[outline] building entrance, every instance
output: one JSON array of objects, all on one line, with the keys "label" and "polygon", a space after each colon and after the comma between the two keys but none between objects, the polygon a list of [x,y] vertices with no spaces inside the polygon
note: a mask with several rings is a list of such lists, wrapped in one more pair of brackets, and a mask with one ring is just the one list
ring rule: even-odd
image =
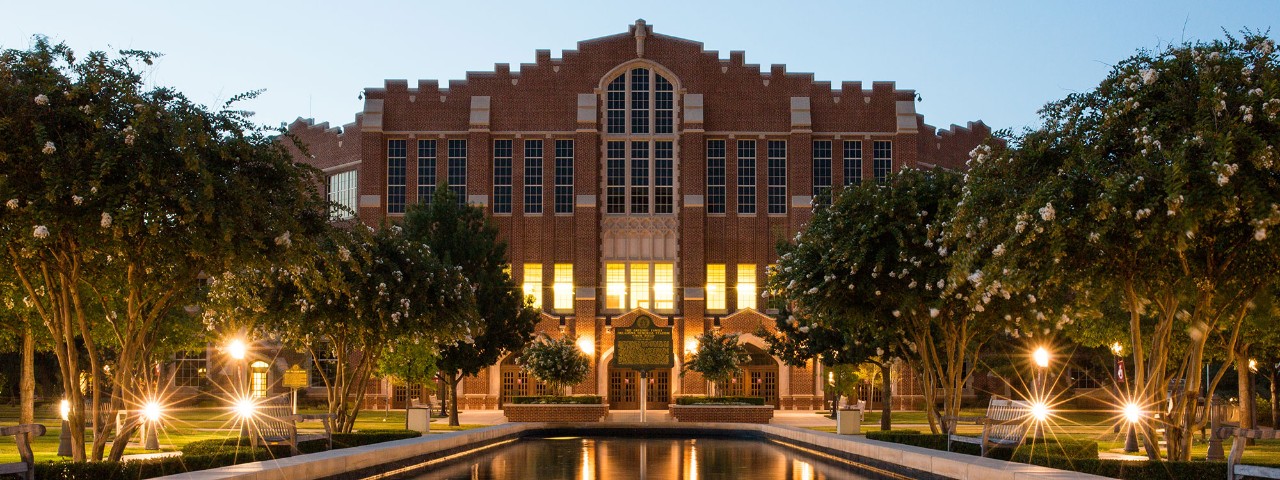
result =
[{"label": "building entrance", "polygon": [[[639,386],[640,376],[638,371],[619,368],[610,365],[608,384],[608,402],[610,410],[638,410],[640,406],[639,401]],[[669,407],[670,399],[670,385],[671,373],[669,369],[661,369],[650,372],[647,379],[647,403],[646,408],[652,410],[664,410]]]},{"label": "building entrance", "polygon": [[731,396],[755,396],[764,398],[766,404],[774,405],[776,409],[780,405],[778,393],[778,365],[774,358],[760,348],[750,344],[743,344],[752,360],[747,364],[742,366],[742,370],[736,373],[727,385],[720,386],[720,394]]}]

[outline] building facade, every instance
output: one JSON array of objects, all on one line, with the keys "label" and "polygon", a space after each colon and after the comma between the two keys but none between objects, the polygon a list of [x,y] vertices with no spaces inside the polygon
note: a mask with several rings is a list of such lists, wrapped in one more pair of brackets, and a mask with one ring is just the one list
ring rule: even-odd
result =
[{"label": "building facade", "polygon": [[[461,200],[483,209],[496,223],[509,247],[512,274],[544,312],[538,329],[551,335],[575,334],[593,362],[592,379],[575,387],[573,392],[605,395],[612,409],[639,408],[637,372],[613,367],[613,328],[629,326],[640,314],[674,330],[673,354],[676,365],[696,344],[693,338],[711,328],[741,333],[754,361],[724,392],[764,396],[781,409],[822,408],[822,374],[813,367],[789,367],[767,354],[756,331],[774,326],[760,294],[778,242],[793,237],[811,217],[812,203],[836,187],[882,181],[901,167],[962,169],[968,152],[991,133],[981,122],[942,130],[927,125],[915,110],[916,94],[887,82],[830,84],[775,64],[765,71],[734,50],[725,58],[693,41],[657,34],[641,19],[625,33],[585,41],[556,59],[546,49],[515,71],[504,63],[443,87],[435,81],[388,80],[383,87],[364,90],[364,108],[353,123],[337,129],[300,118],[288,128],[308,146],[311,155],[303,160],[325,171],[327,195],[371,226],[397,221],[411,204],[430,201],[438,184],[454,190]],[[463,384],[465,408],[497,408],[506,396],[538,393],[542,387],[519,371],[511,357]],[[694,374],[681,376],[678,367],[649,377],[648,406],[661,409],[677,395],[706,393],[706,383]]]}]

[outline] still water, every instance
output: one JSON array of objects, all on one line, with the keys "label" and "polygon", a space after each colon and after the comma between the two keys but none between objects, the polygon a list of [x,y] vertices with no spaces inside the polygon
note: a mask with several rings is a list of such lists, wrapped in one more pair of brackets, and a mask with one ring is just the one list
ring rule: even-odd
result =
[{"label": "still water", "polygon": [[523,480],[527,479],[568,480],[661,480],[674,479],[697,480],[848,480],[869,478],[856,473],[848,463],[813,455],[765,440],[728,438],[694,438],[553,437],[549,438],[524,438],[450,461],[427,467],[412,480]]}]

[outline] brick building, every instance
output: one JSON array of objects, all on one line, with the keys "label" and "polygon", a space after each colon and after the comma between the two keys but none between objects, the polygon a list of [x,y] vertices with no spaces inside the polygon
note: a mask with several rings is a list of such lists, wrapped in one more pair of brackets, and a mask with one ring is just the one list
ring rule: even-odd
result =
[{"label": "brick building", "polygon": [[[764,343],[751,332],[774,325],[759,296],[769,266],[776,261],[775,242],[792,237],[810,217],[812,200],[835,186],[882,180],[901,167],[961,169],[969,151],[991,133],[981,122],[938,131],[915,112],[916,93],[889,82],[830,84],[775,64],[766,70],[745,62],[743,52],[730,52],[727,59],[693,41],[657,34],[641,19],[625,33],[584,41],[558,58],[538,49],[535,62],[514,70],[504,63],[443,87],[433,80],[388,80],[383,87],[364,90],[364,110],[353,123],[337,129],[299,118],[288,128],[311,148],[309,162],[326,172],[328,197],[351,208],[369,226],[399,219],[411,203],[429,201],[437,185],[444,184],[494,218],[509,246],[512,273],[545,312],[538,328],[553,335],[576,334],[594,362],[592,379],[575,387],[574,392],[604,394],[612,409],[638,408],[636,372],[611,366],[614,327],[629,326],[638,315],[650,315],[658,325],[674,327],[673,357],[682,358],[697,335],[712,327],[740,333],[753,355],[753,363],[728,391],[763,396],[783,409],[822,407],[821,371],[786,366],[763,352]],[[462,399],[466,408],[496,408],[503,396],[540,391],[509,359],[464,382]],[[672,396],[706,392],[705,381],[674,369],[651,377],[648,405],[663,409]]]}]

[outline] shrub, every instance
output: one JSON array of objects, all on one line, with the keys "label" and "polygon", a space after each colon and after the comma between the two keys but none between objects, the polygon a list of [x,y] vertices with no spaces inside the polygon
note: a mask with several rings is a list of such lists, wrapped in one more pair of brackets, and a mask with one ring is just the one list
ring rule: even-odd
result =
[{"label": "shrub", "polygon": [[544,396],[515,396],[510,398],[509,403],[516,404],[603,404],[603,397],[596,395],[585,395],[559,396],[548,395]]},{"label": "shrub", "polygon": [[529,374],[545,383],[555,392],[564,392],[566,387],[585,381],[590,373],[591,357],[583,353],[576,345],[576,336],[567,335],[558,340],[552,339],[543,333],[539,338],[527,346],[520,358],[521,365]]},{"label": "shrub", "polygon": [[1070,459],[1098,459],[1098,445],[1096,441],[1065,438],[1037,440],[1028,439],[1027,443],[1019,446],[1013,451],[1010,460],[1023,463],[1030,463],[1032,458],[1052,456]]},{"label": "shrub", "polygon": [[676,405],[757,405],[755,406],[765,405],[765,399],[762,397],[740,396],[716,396],[712,397],[702,396],[683,396],[676,398]]},{"label": "shrub", "polygon": [[221,455],[226,454],[244,456],[254,459],[267,459],[289,455],[288,446],[271,446],[269,450],[267,446],[252,447],[248,438],[235,438],[203,440],[189,443],[180,448],[184,457],[191,456]]}]

